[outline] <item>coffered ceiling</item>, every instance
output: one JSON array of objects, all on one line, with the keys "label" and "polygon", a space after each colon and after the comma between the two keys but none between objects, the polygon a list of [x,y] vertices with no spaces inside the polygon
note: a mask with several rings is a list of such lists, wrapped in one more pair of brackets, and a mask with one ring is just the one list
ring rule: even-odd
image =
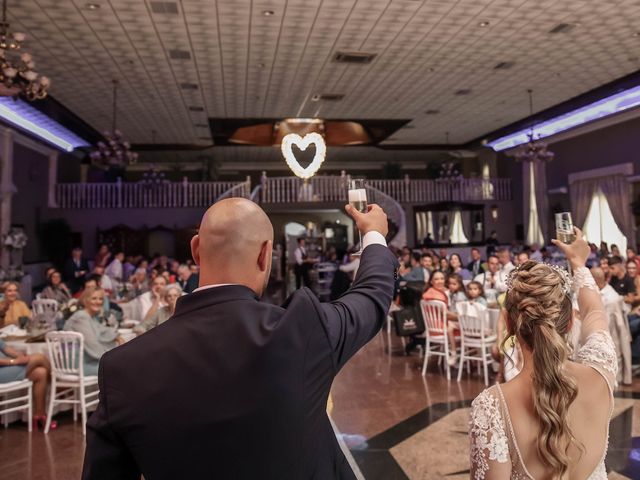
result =
[{"label": "coffered ceiling", "polygon": [[[182,0],[173,3],[144,0],[94,0],[94,9],[84,0],[13,0],[8,3],[11,28],[28,34],[24,49],[33,53],[40,73],[52,77],[51,95],[99,131],[110,127],[112,78],[120,79],[118,126],[133,143],[211,144],[207,118],[309,117],[414,120],[387,140],[389,144],[444,144],[448,131],[451,144],[464,143],[529,115],[526,89],[532,88],[537,112],[640,69],[640,0]],[[337,51],[375,53],[371,63],[345,64],[333,61]],[[319,94],[342,94],[339,101],[313,101]],[[561,24],[559,33],[549,33]]]}]

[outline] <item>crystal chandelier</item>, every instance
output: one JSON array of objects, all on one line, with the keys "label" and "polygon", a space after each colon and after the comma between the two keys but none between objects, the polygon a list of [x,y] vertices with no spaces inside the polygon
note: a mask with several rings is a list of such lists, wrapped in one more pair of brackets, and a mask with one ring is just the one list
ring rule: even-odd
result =
[{"label": "crystal chandelier", "polygon": [[[533,131],[533,127],[532,125],[528,143],[521,145],[515,153],[515,157],[516,161],[529,162],[534,162],[538,161],[547,162],[553,160],[555,156],[555,154],[547,149],[548,145],[539,139],[535,141]],[[530,108],[530,115],[533,115],[533,109],[532,90],[528,89]]]},{"label": "crystal chandelier", "polygon": [[7,20],[7,0],[3,0],[2,11],[2,20],[0,24],[0,96],[10,96],[15,97],[22,93],[30,101],[45,98],[51,82],[48,77],[40,76],[35,70],[35,63],[31,54],[24,52],[18,57],[17,52],[21,47],[21,43],[27,37],[22,33],[9,31],[9,24]]},{"label": "crystal chandelier", "polygon": [[130,150],[131,146],[129,142],[125,141],[121,131],[116,128],[117,96],[117,91],[118,81],[113,79],[113,103],[112,130],[103,132],[103,136],[105,137],[106,143],[101,141],[97,143],[97,149],[90,153],[90,157],[93,164],[101,168],[122,167],[136,162],[138,158],[138,154]]}]

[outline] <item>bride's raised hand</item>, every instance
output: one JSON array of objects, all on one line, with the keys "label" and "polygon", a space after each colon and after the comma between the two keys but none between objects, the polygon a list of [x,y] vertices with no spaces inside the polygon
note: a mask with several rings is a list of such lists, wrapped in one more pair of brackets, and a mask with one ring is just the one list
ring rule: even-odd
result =
[{"label": "bride's raised hand", "polygon": [[572,268],[575,269],[585,266],[588,257],[590,253],[590,248],[587,242],[584,238],[583,232],[578,228],[574,226],[574,230],[576,235],[576,240],[570,244],[567,244],[556,239],[552,239],[551,242],[561,250],[565,255]]}]

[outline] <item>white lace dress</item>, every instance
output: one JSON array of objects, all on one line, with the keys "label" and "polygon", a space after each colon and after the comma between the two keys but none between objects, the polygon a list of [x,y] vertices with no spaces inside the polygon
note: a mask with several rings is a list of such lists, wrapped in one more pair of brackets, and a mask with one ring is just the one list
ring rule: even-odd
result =
[{"label": "white lace dress", "polygon": [[[511,480],[534,480],[534,477],[530,475],[522,459],[504,397],[500,385],[494,385],[481,393],[472,403],[471,416],[469,431],[470,443],[470,454],[474,480],[482,480],[487,476],[492,464],[500,464],[511,463]],[[608,331],[600,329],[591,330],[577,353],[577,361],[593,368],[601,374],[608,384],[613,408],[613,387],[618,367],[615,347]],[[607,480],[604,460],[607,450],[607,446],[598,465],[587,480]],[[593,288],[593,280],[587,270],[588,278],[584,279],[576,278],[577,287]],[[602,310],[589,305],[580,305],[585,307],[585,319],[601,314]]]}]

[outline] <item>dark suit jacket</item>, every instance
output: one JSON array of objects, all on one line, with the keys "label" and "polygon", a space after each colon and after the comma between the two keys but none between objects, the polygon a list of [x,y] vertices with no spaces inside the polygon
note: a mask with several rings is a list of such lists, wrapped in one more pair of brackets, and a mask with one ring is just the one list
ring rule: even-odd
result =
[{"label": "dark suit jacket", "polygon": [[80,262],[80,266],[78,267],[71,257],[66,260],[63,270],[63,277],[67,285],[74,293],[82,288],[84,284],[85,276],[77,277],[75,275],[76,272],[81,271],[89,272],[89,266],[87,260],[83,259]]},{"label": "dark suit jacket", "polygon": [[482,265],[482,260],[478,261],[480,262],[477,273],[473,271],[474,261],[471,261],[467,266],[467,270],[472,273],[472,274],[475,278],[476,275],[484,273],[484,269]]},{"label": "dark suit jacket", "polygon": [[190,293],[194,291],[194,290],[198,288],[199,280],[199,275],[195,273],[192,273],[185,283],[181,278],[178,282],[181,287],[185,293]]},{"label": "dark suit jacket", "polygon": [[371,245],[364,250],[355,282],[350,290],[333,303],[320,303],[310,290],[303,288],[291,295],[282,307],[261,303],[253,291],[243,286],[223,286],[199,291],[179,298],[174,316],[166,322],[124,345],[105,354],[99,364],[100,404],[89,420],[83,479],[138,480],[141,472],[147,480],[208,479],[294,480],[355,478],[339,447],[326,412],[328,394],[334,377],[345,363],[379,331],[384,322],[392,298],[397,261],[385,246]]}]

